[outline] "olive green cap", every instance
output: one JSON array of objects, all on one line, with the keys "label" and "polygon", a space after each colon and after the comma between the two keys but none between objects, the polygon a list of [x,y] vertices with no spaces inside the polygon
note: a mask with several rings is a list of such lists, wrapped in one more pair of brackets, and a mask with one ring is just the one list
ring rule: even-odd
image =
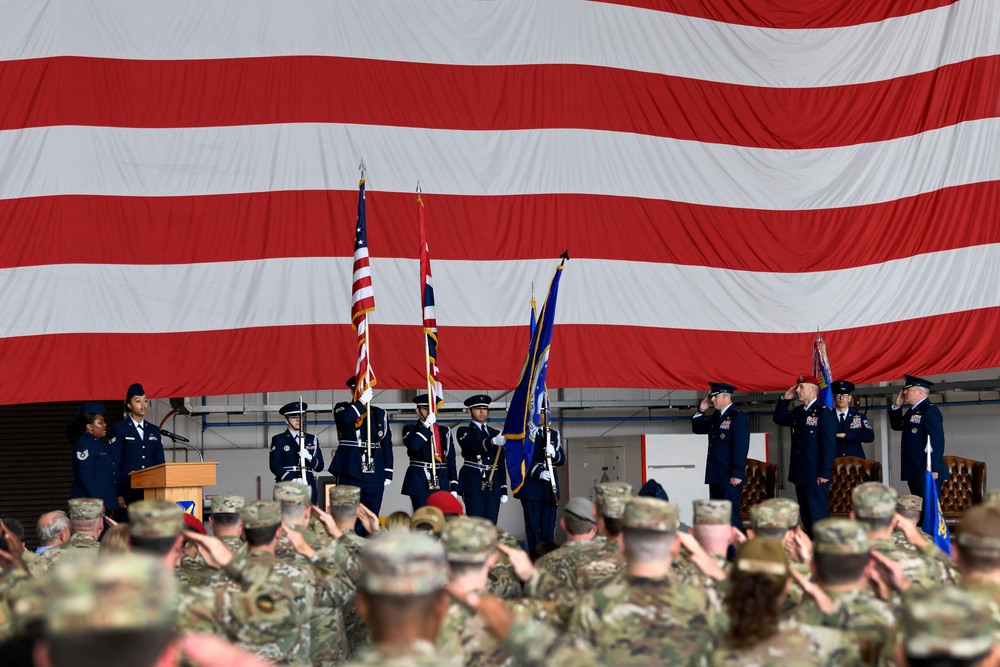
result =
[{"label": "olive green cap", "polygon": [[595,503],[601,516],[606,518],[619,519],[623,517],[625,506],[632,493],[633,486],[625,482],[617,481],[613,482],[603,482],[595,485]]},{"label": "olive green cap", "polygon": [[894,489],[878,482],[866,482],[854,488],[852,492],[852,500],[853,510],[859,518],[888,519],[895,515],[898,494]]},{"label": "olive green cap", "polygon": [[787,530],[793,529],[798,525],[799,517],[799,508],[797,503],[783,499],[769,499],[750,507],[749,512],[752,529],[757,530],[764,528],[773,528]]},{"label": "olive green cap", "polygon": [[68,501],[68,515],[71,520],[90,520],[103,518],[105,511],[103,500],[92,498],[73,498]]},{"label": "olive green cap", "polygon": [[428,529],[429,532],[435,535],[440,535],[445,526],[446,521],[445,516],[440,508],[429,506],[424,506],[416,510],[410,520],[410,527],[413,531]]},{"label": "olive green cap", "polygon": [[933,657],[972,658],[986,654],[992,648],[998,627],[988,601],[975,594],[957,587],[936,588],[933,592],[906,596],[899,619],[900,633],[907,655],[918,658]]},{"label": "olive green cap", "polygon": [[212,514],[223,514],[227,513],[238,514],[245,505],[245,498],[234,494],[225,493],[214,495],[211,500],[211,510]]},{"label": "olive green cap", "polygon": [[279,482],[274,485],[272,500],[281,502],[282,505],[288,505],[307,506],[311,505],[311,487],[298,482]]},{"label": "olive green cap", "polygon": [[983,499],[982,504],[994,506],[1000,506],[1000,489],[992,489],[994,490],[987,491]]},{"label": "olive green cap", "polygon": [[650,530],[669,533],[677,532],[679,525],[679,510],[675,504],[655,498],[645,497],[631,497],[627,503],[623,517],[623,526],[627,528]]},{"label": "olive green cap", "polygon": [[966,511],[958,524],[956,541],[961,545],[973,548],[1000,551],[1000,507],[979,504]]},{"label": "olive green cap", "polygon": [[359,587],[370,594],[398,596],[416,596],[425,595],[442,590],[448,580],[447,562],[444,548],[436,541],[425,535],[395,532],[366,541],[361,551],[361,558],[364,568]]},{"label": "olive green cap", "polygon": [[360,504],[360,490],[358,487],[343,485],[337,485],[330,492],[330,501],[332,506],[337,507],[347,507]]},{"label": "olive green cap", "polygon": [[779,540],[768,538],[754,538],[742,544],[737,551],[733,564],[734,571],[751,575],[764,575],[779,580],[787,579],[789,575],[789,563],[782,544]]},{"label": "olive green cap", "polygon": [[65,561],[51,570],[48,603],[45,610],[46,633],[51,636],[99,631],[121,631],[157,628],[175,628],[177,620],[177,585],[172,572],[168,571],[159,559],[141,554],[119,554],[102,559]]},{"label": "olive green cap", "polygon": [[859,521],[841,518],[827,518],[815,523],[813,527],[813,548],[816,553],[849,554],[863,554],[870,552],[870,546],[867,527]]},{"label": "olive green cap", "polygon": [[277,525],[281,523],[281,503],[277,501],[257,500],[243,507],[240,514],[246,528],[263,528]]},{"label": "olive green cap", "polygon": [[484,563],[495,550],[498,539],[497,527],[490,521],[480,518],[460,516],[447,523],[442,533],[441,542],[446,551],[448,562]]},{"label": "olive green cap", "polygon": [[732,503],[728,500],[712,500],[698,499],[693,502],[693,520],[695,525],[717,525],[721,524],[730,525],[732,518]]},{"label": "olive green cap", "polygon": [[181,534],[184,528],[184,512],[177,504],[164,499],[150,499],[132,503],[129,507],[130,535],[137,537],[175,537]]},{"label": "olive green cap", "polygon": [[897,502],[896,507],[898,511],[916,511],[918,512],[922,510],[923,500],[920,496],[909,494],[902,494],[897,497]]}]

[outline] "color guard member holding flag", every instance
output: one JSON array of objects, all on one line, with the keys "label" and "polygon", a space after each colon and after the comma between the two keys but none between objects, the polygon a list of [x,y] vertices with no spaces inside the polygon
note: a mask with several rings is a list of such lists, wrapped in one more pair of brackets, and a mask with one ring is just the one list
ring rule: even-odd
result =
[{"label": "color guard member holding flag", "polygon": [[463,402],[469,409],[471,422],[458,428],[457,439],[464,461],[459,476],[460,492],[465,503],[467,515],[486,518],[495,524],[498,520],[500,505],[508,501],[507,473],[504,446],[506,440],[499,430],[488,427],[489,405],[493,400],[487,395],[474,395]]},{"label": "color guard member holding flag", "polygon": [[[426,505],[427,497],[432,493],[439,490],[450,491],[457,499],[459,486],[456,470],[455,452],[448,427],[438,425],[438,431],[443,460],[434,463],[434,454],[432,446],[432,431],[437,416],[430,410],[427,392],[413,398],[418,419],[414,424],[407,424],[403,429],[403,439],[410,461],[404,477],[402,493],[409,496],[414,510]],[[430,468],[434,464],[437,475],[435,479]],[[431,488],[436,483],[436,488]]]},{"label": "color guard member holding flag", "polygon": [[533,454],[521,488],[513,495],[520,500],[525,521],[527,550],[531,551],[537,543],[544,541],[554,541],[554,533],[560,495],[557,474],[555,468],[565,464],[565,453],[558,431],[548,427],[548,409],[546,405],[540,412],[539,429],[534,438]]},{"label": "color guard member holding flag", "polygon": [[314,473],[323,471],[324,465],[323,456],[315,435],[308,433],[302,434],[301,425],[308,407],[307,403],[296,401],[280,407],[279,412],[286,420],[288,429],[272,437],[269,456],[270,470],[275,477],[275,482],[302,482],[305,468],[305,483],[312,488],[312,504],[317,504],[318,490]]},{"label": "color guard member holding flag", "polygon": [[[907,482],[911,494],[924,498],[924,512],[927,508],[924,486],[928,446],[930,449],[930,467],[939,497],[943,482],[949,478],[949,473],[944,461],[945,441],[942,416],[939,408],[931,403],[928,398],[933,382],[917,376],[904,375],[904,386],[888,411],[890,427],[896,431],[901,431],[901,479]],[[905,413],[901,409],[904,403],[911,406]]]}]

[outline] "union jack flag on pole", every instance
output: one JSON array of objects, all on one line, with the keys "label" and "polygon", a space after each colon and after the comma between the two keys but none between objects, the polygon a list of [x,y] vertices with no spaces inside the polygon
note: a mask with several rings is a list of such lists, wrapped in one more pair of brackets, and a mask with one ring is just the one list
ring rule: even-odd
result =
[{"label": "union jack flag on pole", "polygon": [[[429,411],[436,414],[444,405],[443,390],[440,384],[437,357],[438,334],[436,322],[435,301],[428,245],[426,239],[423,201],[418,193],[418,218],[420,249],[420,266],[423,327],[425,338],[426,367]],[[442,450],[439,430],[436,422],[432,425],[434,456],[440,460],[442,456]]]},{"label": "union jack flag on pole", "polygon": [[[356,381],[352,400],[357,401],[365,391],[376,384],[376,379],[370,364],[367,319],[367,313],[375,311],[375,302],[370,267],[366,225],[365,180],[362,175],[359,185],[358,210],[354,251],[351,316],[352,325],[357,332],[358,357],[355,375]],[[359,417],[358,424],[364,417]]]}]

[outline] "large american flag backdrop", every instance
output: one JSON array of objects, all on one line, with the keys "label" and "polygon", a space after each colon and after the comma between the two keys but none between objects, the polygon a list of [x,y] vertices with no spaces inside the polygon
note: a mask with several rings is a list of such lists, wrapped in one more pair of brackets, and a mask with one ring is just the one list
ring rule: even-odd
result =
[{"label": "large american flag backdrop", "polygon": [[513,388],[523,361],[531,283],[545,286],[560,252],[570,249],[548,379],[552,386],[693,388],[722,377],[748,389],[783,388],[811,366],[812,341],[821,330],[838,375],[862,382],[1000,366],[1000,4],[994,0],[628,0],[610,1],[338,0],[7,0],[0,16],[0,403],[118,396],[130,382],[141,381],[152,397],[339,387],[356,362],[356,339],[349,320],[359,159],[367,165],[369,245],[379,310],[371,316],[371,354],[382,388],[425,386],[415,188],[421,182],[434,264],[441,359],[450,389]]}]

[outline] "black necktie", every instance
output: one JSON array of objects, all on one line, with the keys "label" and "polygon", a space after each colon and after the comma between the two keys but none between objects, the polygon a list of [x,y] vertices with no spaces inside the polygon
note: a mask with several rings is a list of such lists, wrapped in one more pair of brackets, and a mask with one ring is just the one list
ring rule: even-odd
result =
[{"label": "black necktie", "polygon": [[840,424],[842,428],[846,431],[846,413],[842,413],[841,415],[840,413]]}]

